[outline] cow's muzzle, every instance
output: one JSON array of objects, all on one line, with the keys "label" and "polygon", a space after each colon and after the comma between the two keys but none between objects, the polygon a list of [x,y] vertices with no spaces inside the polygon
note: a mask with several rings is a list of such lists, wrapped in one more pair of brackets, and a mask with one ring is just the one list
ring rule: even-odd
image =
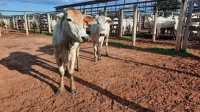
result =
[{"label": "cow's muzzle", "polygon": [[84,42],[88,41],[88,36],[83,36],[81,37],[83,41]]},{"label": "cow's muzzle", "polygon": [[100,36],[105,36],[105,34],[104,33],[100,33]]}]

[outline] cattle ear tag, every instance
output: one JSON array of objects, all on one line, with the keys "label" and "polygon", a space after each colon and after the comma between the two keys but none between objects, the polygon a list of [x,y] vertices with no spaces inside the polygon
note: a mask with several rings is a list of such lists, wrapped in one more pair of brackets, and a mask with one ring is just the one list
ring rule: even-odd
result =
[{"label": "cattle ear tag", "polygon": [[96,24],[97,22],[89,15],[84,15],[84,19],[82,20],[86,23],[91,24]]}]

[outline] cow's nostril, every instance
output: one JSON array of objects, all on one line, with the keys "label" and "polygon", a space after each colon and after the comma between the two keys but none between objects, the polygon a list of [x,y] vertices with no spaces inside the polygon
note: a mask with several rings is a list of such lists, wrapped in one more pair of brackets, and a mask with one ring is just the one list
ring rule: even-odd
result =
[{"label": "cow's nostril", "polygon": [[105,36],[105,34],[104,33],[100,33],[100,36]]},{"label": "cow's nostril", "polygon": [[81,37],[84,42],[88,40],[88,37],[87,36],[83,36]]}]

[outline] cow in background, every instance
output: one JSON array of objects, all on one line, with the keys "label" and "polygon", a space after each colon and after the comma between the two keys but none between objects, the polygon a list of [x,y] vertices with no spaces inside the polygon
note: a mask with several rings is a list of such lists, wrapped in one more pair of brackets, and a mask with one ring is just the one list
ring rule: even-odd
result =
[{"label": "cow in background", "polygon": [[[176,30],[177,30],[178,22],[178,16],[173,16],[165,17],[159,16],[157,19],[156,34],[159,35],[164,33],[167,28],[168,31],[169,29],[171,33],[169,34],[175,34]],[[146,24],[150,25],[149,26],[149,31],[151,32],[153,31],[154,23],[154,17],[148,17],[148,21],[147,19]]]},{"label": "cow in background", "polygon": [[92,42],[93,42],[94,52],[94,61],[98,60],[96,59],[100,60],[101,58],[101,53],[102,45],[104,41],[105,38],[106,48],[106,56],[108,56],[108,41],[110,29],[110,24],[113,24],[113,22],[110,18],[103,16],[98,16],[98,14],[95,18],[95,19],[97,22],[97,24],[95,24],[91,25],[90,33]]},{"label": "cow in background", "polygon": [[8,21],[6,19],[2,19],[1,21],[0,19],[0,25],[2,33],[8,33]]},{"label": "cow in background", "polygon": [[51,20],[51,29],[53,30],[57,22],[56,20]]},{"label": "cow in background", "polygon": [[52,43],[54,51],[56,61],[61,75],[60,76],[60,84],[58,90],[58,94],[62,92],[64,87],[63,80],[65,72],[64,67],[67,66],[66,68],[71,77],[70,78],[70,85],[71,91],[74,95],[77,92],[75,87],[73,75],[74,75],[74,67],[76,59],[77,61],[77,68],[78,70],[79,54],[80,43],[87,41],[89,36],[87,35],[85,30],[83,27],[83,23],[85,22],[89,24],[93,22],[95,23],[95,22],[91,16],[87,15],[81,15],[83,14],[79,11],[73,8],[69,8],[62,13],[57,14],[60,18],[54,28],[53,33]]},{"label": "cow in background", "polygon": [[[124,18],[123,20],[122,33],[123,35],[132,33],[133,22],[133,18],[131,17],[127,17],[129,18]],[[118,25],[114,27],[114,29],[118,29],[117,30],[119,29],[118,24],[120,24],[118,22],[118,18],[114,18],[113,20],[113,24]],[[114,33],[116,33],[115,31]]]},{"label": "cow in background", "polygon": [[34,33],[38,32],[36,31],[39,30],[39,24],[38,20],[33,20],[31,24],[32,24],[34,31]]}]

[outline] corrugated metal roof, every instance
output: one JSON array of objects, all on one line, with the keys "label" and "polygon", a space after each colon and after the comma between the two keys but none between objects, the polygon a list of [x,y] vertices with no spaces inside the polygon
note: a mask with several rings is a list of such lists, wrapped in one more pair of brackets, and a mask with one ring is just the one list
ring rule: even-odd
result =
[{"label": "corrugated metal roof", "polygon": [[116,1],[120,1],[118,0],[92,0],[94,1],[90,1],[78,3],[71,4],[59,6],[53,7],[56,8],[63,8],[72,7],[81,6],[93,4],[102,3]]}]

